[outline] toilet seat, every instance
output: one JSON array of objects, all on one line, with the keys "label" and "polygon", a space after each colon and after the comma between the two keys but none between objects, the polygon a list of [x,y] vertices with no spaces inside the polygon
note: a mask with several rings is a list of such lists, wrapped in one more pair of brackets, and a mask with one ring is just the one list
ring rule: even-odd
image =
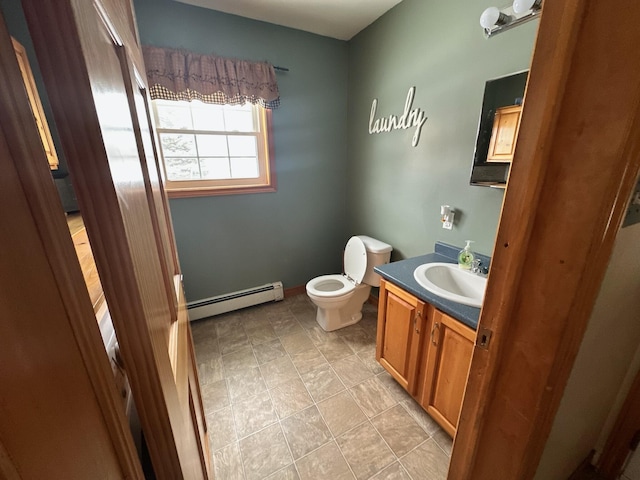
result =
[{"label": "toilet seat", "polygon": [[344,261],[345,274],[336,274],[319,276],[309,281],[305,287],[308,293],[317,297],[328,299],[336,299],[351,294],[362,281],[366,272],[367,264],[367,254],[364,242],[358,236],[351,237],[345,246]]},{"label": "toilet seat", "polygon": [[355,236],[350,238],[345,247],[344,258],[344,267],[345,275],[349,280],[357,285],[361,283],[366,272],[367,266],[367,252],[364,242],[359,237]]},{"label": "toilet seat", "polygon": [[307,292],[315,296],[323,298],[337,298],[351,293],[356,287],[355,283],[351,282],[346,276],[339,274],[332,274],[317,277],[309,281],[306,286]]}]

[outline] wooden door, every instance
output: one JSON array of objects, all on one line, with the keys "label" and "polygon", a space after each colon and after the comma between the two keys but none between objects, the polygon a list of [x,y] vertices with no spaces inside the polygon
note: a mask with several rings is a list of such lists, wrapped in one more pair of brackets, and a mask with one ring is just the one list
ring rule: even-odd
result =
[{"label": "wooden door", "polygon": [[425,304],[401,289],[381,279],[379,302],[376,357],[381,364],[400,384],[403,388],[413,395],[417,385],[416,379],[417,375],[420,351],[420,333],[423,327],[424,319]]},{"label": "wooden door", "polygon": [[421,391],[420,403],[435,420],[453,437],[456,431],[475,340],[476,332],[449,316],[433,308],[431,332],[429,338],[424,340],[430,342],[423,379],[424,385]]},{"label": "wooden door", "polygon": [[0,169],[0,216],[2,223],[0,230],[0,393],[0,479],[50,479],[81,480],[95,478],[113,478],[142,479],[143,475],[98,326],[71,239],[60,200],[50,174],[45,153],[22,79],[10,37],[0,14]]},{"label": "wooden door", "polygon": [[64,148],[127,372],[156,475],[162,479],[199,479],[208,477],[209,459],[204,419],[187,316],[166,202],[159,173],[145,86],[145,72],[131,5],[127,0],[72,0],[58,1],[24,0],[23,6]]}]

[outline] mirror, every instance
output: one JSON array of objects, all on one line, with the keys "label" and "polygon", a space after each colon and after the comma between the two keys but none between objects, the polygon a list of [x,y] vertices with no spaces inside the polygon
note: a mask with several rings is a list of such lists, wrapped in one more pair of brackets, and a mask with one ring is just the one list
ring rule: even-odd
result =
[{"label": "mirror", "polygon": [[[470,181],[471,185],[487,186],[501,188],[505,188],[510,166],[509,151],[514,146],[519,122],[519,110],[517,106],[522,104],[528,75],[528,70],[486,81]],[[494,129],[494,119],[496,124]]]}]

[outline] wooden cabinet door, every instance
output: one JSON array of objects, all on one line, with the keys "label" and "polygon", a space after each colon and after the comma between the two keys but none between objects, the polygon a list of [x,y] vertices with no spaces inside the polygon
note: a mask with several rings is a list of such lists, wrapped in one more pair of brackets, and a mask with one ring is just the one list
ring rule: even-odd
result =
[{"label": "wooden cabinet door", "polygon": [[433,308],[432,321],[430,325],[430,335],[424,339],[429,343],[421,393],[420,403],[435,420],[453,437],[456,430],[465,389],[475,340],[476,332],[449,316]]},{"label": "wooden cabinet door", "polygon": [[159,171],[152,127],[149,118],[145,71],[130,0],[61,0],[57,1],[23,0],[23,6],[65,151],[118,341],[156,476],[160,479],[200,479],[209,477],[209,458],[204,421],[187,316],[166,202]]},{"label": "wooden cabinet door", "polygon": [[518,134],[522,107],[518,104],[513,106],[503,107],[497,109],[495,114],[491,138],[487,157],[487,161],[506,162],[512,161]]},{"label": "wooden cabinet door", "polygon": [[414,395],[417,385],[416,376],[417,378],[421,346],[420,340],[425,318],[425,304],[403,290],[382,279],[380,289],[376,351],[376,358],[380,363],[410,394]]}]

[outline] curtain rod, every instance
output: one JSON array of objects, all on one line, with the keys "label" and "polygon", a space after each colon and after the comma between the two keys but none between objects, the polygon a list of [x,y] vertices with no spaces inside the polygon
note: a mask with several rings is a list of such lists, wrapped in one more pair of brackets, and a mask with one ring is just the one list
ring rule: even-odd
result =
[{"label": "curtain rod", "polygon": [[279,71],[288,72],[289,70],[289,68],[278,66],[273,66],[274,70]]}]

